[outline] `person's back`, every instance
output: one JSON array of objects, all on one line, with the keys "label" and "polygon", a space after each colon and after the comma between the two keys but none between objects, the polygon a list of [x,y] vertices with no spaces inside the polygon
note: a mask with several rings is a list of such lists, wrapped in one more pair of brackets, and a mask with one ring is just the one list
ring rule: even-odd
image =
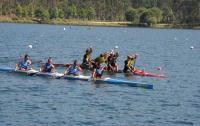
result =
[{"label": "person's back", "polygon": [[81,66],[81,67],[85,69],[89,69],[90,67],[91,58],[92,48],[88,48],[90,49],[86,49],[86,53],[84,54],[83,59]]}]

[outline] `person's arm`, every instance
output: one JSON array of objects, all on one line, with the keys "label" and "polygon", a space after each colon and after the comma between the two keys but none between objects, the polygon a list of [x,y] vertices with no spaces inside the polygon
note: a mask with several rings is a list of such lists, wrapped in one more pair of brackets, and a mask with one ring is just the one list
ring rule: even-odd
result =
[{"label": "person's arm", "polygon": [[82,71],[81,72],[83,71],[81,67],[79,65],[78,67],[78,71]]},{"label": "person's arm", "polygon": [[28,68],[31,69],[32,68],[32,64],[30,60],[28,60]]},{"label": "person's arm", "polygon": [[92,78],[96,78],[96,75],[95,68],[92,73]]},{"label": "person's arm", "polygon": [[69,67],[65,70],[64,75],[67,75],[69,72],[70,67],[71,69],[71,66]]},{"label": "person's arm", "polygon": [[45,65],[41,65],[40,68],[40,70],[38,71],[43,72],[44,70]]},{"label": "person's arm", "polygon": [[91,46],[90,49],[89,53],[91,54],[93,50],[92,50]]}]

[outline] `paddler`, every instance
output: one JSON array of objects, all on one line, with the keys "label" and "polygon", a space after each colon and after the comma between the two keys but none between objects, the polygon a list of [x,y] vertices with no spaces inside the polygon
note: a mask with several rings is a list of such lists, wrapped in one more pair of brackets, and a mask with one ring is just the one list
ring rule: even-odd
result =
[{"label": "paddler", "polygon": [[98,63],[102,64],[106,62],[107,62],[107,56],[108,58],[107,53],[108,52],[104,53],[103,53],[98,56],[98,57],[94,60],[96,65]]},{"label": "paddler", "polygon": [[97,78],[102,78],[103,73],[104,69],[104,68],[100,66],[102,65],[98,62],[97,62],[94,69],[92,73],[92,78],[96,79]]},{"label": "paddler", "polygon": [[90,69],[91,67],[91,63],[92,59],[91,58],[92,48],[91,47],[87,49],[86,50],[86,51],[83,57],[83,61],[81,65],[82,68],[85,69]]},{"label": "paddler", "polygon": [[44,64],[40,69],[41,72],[50,72],[48,73],[53,72],[55,71],[55,65],[54,67],[52,59],[53,58],[49,57],[47,63]]},{"label": "paddler", "polygon": [[64,75],[71,75],[78,76],[82,70],[80,66],[78,65],[77,60],[74,60],[74,63],[71,65],[69,67],[64,73]]},{"label": "paddler", "polygon": [[129,72],[133,72],[135,69],[135,61],[138,55],[136,54],[132,55],[134,56],[129,55],[127,56],[127,60],[124,61],[124,67],[123,72],[125,73]]},{"label": "paddler", "polygon": [[16,66],[16,69],[19,70],[24,70],[24,71],[32,69],[31,67],[31,63],[30,56],[26,54],[22,60],[21,58],[19,62]]},{"label": "paddler", "polygon": [[119,55],[119,53],[118,52],[114,53],[114,51],[111,51],[111,52],[107,59],[107,71],[117,72],[118,70],[118,65],[116,63],[117,59]]}]

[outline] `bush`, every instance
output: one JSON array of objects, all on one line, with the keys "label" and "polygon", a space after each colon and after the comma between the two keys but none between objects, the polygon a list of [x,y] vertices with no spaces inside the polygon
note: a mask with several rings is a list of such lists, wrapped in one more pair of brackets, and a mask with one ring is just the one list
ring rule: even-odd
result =
[{"label": "bush", "polygon": [[51,17],[50,16],[48,10],[44,10],[42,13],[42,19],[47,20]]},{"label": "bush", "polygon": [[96,10],[92,7],[90,7],[86,10],[88,11],[87,16],[89,20],[94,19],[96,15]]},{"label": "bush", "polygon": [[39,8],[35,10],[35,16],[38,18],[42,18],[42,14],[44,9],[40,8]]},{"label": "bush", "polygon": [[16,16],[21,17],[22,15],[22,8],[19,3],[16,8]]},{"label": "bush", "polygon": [[27,17],[28,15],[28,11],[26,7],[25,7],[23,8],[22,9],[22,17]]},{"label": "bush", "polygon": [[56,18],[60,17],[59,16],[59,10],[56,6],[56,8],[50,9],[50,17],[51,19]]},{"label": "bush", "polygon": [[165,23],[173,23],[176,19],[173,12],[171,8],[166,8],[164,9],[163,10],[163,17],[162,21]]},{"label": "bush", "polygon": [[70,6],[69,5],[68,13],[68,17],[76,18],[77,16],[77,8],[74,4]]},{"label": "bush", "polygon": [[159,22],[157,23],[161,22],[162,18],[162,11],[158,8],[154,8],[156,7],[153,8],[147,9],[153,13],[153,17],[155,17],[157,22]]}]

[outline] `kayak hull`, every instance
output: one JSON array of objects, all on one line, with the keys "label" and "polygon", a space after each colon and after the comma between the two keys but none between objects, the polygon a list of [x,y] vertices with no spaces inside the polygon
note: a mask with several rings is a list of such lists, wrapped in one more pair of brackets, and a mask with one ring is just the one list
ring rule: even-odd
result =
[{"label": "kayak hull", "polygon": [[33,69],[25,71],[21,70],[15,70],[14,68],[4,67],[0,67],[0,71],[7,72],[18,73],[28,75],[33,75],[37,73],[39,72]]},{"label": "kayak hull", "polygon": [[30,75],[32,75],[46,77],[61,78],[69,80],[75,80],[88,81],[92,81],[96,83],[102,83],[118,85],[127,85],[131,87],[140,87],[149,89],[153,89],[153,85],[151,84],[142,83],[138,82],[129,81],[120,79],[107,78],[97,79],[93,79],[89,76],[80,75],[78,76],[72,76],[64,75],[60,73],[45,73],[34,70],[33,69],[31,70],[26,71],[16,70],[12,68],[6,67],[0,67],[0,71],[12,72],[16,73],[20,73]]},{"label": "kayak hull", "polygon": [[55,72],[55,73],[41,72],[39,72],[34,75],[44,77],[56,78],[60,78],[64,75],[63,74]]},{"label": "kayak hull", "polygon": [[131,87],[140,87],[149,89],[153,89],[153,85],[152,84],[148,84],[139,82],[136,82],[124,80],[118,79],[109,78],[105,78],[103,79],[96,79],[95,82],[98,83],[114,84],[117,85],[127,85]]},{"label": "kayak hull", "polygon": [[53,77],[58,78],[63,76],[63,74],[59,73],[46,73],[40,72],[36,70],[33,69],[25,71],[21,70],[15,70],[14,68],[4,67],[0,67],[0,71],[4,72],[8,72],[15,73],[23,74],[27,75],[32,76],[32,75],[46,77]]},{"label": "kayak hull", "polygon": [[77,75],[79,76],[68,75],[70,76],[66,75],[62,77],[65,79],[70,80],[78,80],[89,81],[91,77],[89,76]]},{"label": "kayak hull", "polygon": [[153,74],[146,72],[145,72],[141,70],[137,69],[132,72],[136,75],[143,76],[155,77],[162,78],[166,78],[166,76],[159,74]]}]

